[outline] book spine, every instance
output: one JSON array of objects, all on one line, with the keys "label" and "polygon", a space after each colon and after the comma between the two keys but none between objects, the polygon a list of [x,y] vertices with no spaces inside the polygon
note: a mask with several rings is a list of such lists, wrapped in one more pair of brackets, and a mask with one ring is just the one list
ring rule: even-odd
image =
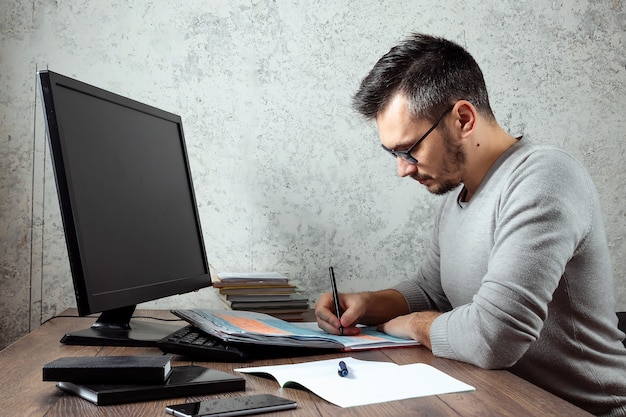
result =
[{"label": "book spine", "polygon": [[163,367],[154,368],[140,367],[117,367],[113,368],[43,368],[43,381],[62,381],[80,383],[100,383],[161,384],[165,382],[167,376]]},{"label": "book spine", "polygon": [[163,385],[165,386],[147,386],[144,388],[131,391],[103,392],[96,395],[97,401],[97,405],[113,405],[125,403],[145,401],[179,397],[188,397],[227,392],[245,390],[245,380],[235,380],[233,381],[224,381],[217,384],[212,384],[209,386],[200,384],[196,385],[191,384],[187,385],[175,386]]}]

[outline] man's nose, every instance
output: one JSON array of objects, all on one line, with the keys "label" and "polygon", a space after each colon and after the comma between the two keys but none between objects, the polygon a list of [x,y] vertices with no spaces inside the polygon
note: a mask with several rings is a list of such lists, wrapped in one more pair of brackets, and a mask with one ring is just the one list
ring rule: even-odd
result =
[{"label": "man's nose", "polygon": [[397,160],[398,175],[401,177],[405,177],[413,174],[417,172],[417,168],[415,164],[412,164],[406,161],[405,159],[398,157]]}]

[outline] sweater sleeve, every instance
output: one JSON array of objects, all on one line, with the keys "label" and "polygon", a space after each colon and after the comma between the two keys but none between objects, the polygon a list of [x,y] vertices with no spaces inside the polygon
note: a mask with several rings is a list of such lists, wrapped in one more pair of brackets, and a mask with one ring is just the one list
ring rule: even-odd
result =
[{"label": "sweater sleeve", "polygon": [[438,240],[438,227],[441,214],[444,204],[439,207],[437,214],[429,248],[427,252],[424,260],[414,279],[398,283],[393,288],[401,293],[404,297],[411,312],[430,310],[434,310],[443,312],[451,310],[452,306],[446,296],[441,284],[440,267],[440,256]]},{"label": "sweater sleeve", "polygon": [[[436,319],[431,327],[431,341],[434,355],[468,362],[484,368],[505,368],[515,364],[539,336],[548,313],[548,307],[569,261],[583,245],[592,223],[593,209],[593,186],[585,168],[567,154],[555,150],[531,154],[510,171],[505,181],[496,181],[497,189],[489,188],[489,182],[481,192],[499,194],[493,213],[480,213],[494,222],[493,243],[488,257],[483,260],[487,263],[487,272],[481,279],[479,288],[469,303],[459,306]],[[450,232],[445,239],[471,239],[471,236],[457,236]]]}]

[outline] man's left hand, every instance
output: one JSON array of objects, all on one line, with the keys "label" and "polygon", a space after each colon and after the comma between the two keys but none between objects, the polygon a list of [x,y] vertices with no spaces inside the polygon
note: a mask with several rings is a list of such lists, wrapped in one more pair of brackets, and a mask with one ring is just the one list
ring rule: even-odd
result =
[{"label": "man's left hand", "polygon": [[443,313],[434,311],[423,311],[400,316],[378,326],[378,330],[382,331],[388,334],[396,337],[413,339],[420,342],[423,345],[432,350],[430,339],[430,328],[433,321]]}]

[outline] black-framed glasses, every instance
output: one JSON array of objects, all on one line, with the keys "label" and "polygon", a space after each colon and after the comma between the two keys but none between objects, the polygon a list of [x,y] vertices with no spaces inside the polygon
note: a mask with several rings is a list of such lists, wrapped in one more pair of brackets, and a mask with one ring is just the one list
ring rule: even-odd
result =
[{"label": "black-framed glasses", "polygon": [[401,158],[411,164],[417,164],[418,160],[413,157],[411,153],[438,125],[443,119],[454,107],[454,105],[445,111],[426,133],[421,137],[409,148],[407,150],[399,151],[391,149],[381,144],[382,148],[396,158]]}]

